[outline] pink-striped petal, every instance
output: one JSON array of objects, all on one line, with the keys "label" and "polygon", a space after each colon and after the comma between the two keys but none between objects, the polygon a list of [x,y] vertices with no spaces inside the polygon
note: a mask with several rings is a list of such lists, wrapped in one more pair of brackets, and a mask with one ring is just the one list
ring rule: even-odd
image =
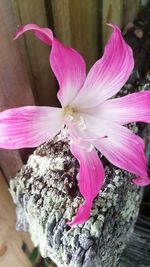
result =
[{"label": "pink-striped petal", "polygon": [[80,192],[85,199],[85,201],[83,205],[79,208],[77,213],[73,221],[66,223],[70,226],[71,226],[84,223],[85,221],[89,219],[93,201],[99,192],[104,182],[104,169],[95,149],[91,150],[93,151],[88,151],[88,144],[86,147],[82,147],[83,143],[82,142],[81,146],[74,144],[71,145],[71,150],[72,154],[76,157],[79,162],[80,166],[79,175],[79,183],[78,181]]},{"label": "pink-striped petal", "polygon": [[121,34],[120,30],[117,26],[109,25],[113,27],[114,31],[107,45],[106,45],[103,57],[94,64],[89,73],[83,87],[73,102],[73,106],[80,106],[83,108],[90,108],[98,105],[111,97],[117,93],[125,83],[128,79],[133,69],[134,63],[132,50],[131,49],[124,40]]},{"label": "pink-striped petal", "polygon": [[62,106],[66,106],[70,104],[81,88],[85,80],[86,75],[86,71],[84,59],[82,57],[78,52],[71,48],[66,47],[62,44],[55,38],[54,39],[53,34],[51,30],[47,28],[41,28],[38,26],[34,24],[29,24],[25,26],[24,26],[19,29],[18,29],[16,37],[14,39],[18,38],[20,35],[29,30],[32,30],[38,38],[48,45],[52,45],[52,49],[50,55],[50,64],[53,71],[58,81],[60,88],[58,93],[58,97],[62,105]]},{"label": "pink-striped petal", "polygon": [[132,180],[137,184],[142,185],[146,185],[150,183],[150,180],[148,176],[146,165],[146,158],[144,154],[144,143],[142,139],[138,136],[133,133],[128,129],[127,128],[117,124],[108,122],[106,124],[104,121],[102,126],[105,132],[107,132],[107,137],[94,142],[95,145],[98,150],[113,164],[118,167],[128,171],[136,175],[137,176],[137,180]]},{"label": "pink-striped petal", "polygon": [[16,35],[14,39],[15,40],[19,37],[24,33],[29,30],[32,30],[37,37],[38,38],[43,42],[48,45],[50,46],[52,45],[53,35],[52,31],[48,28],[42,28],[35,24],[27,24],[27,25],[20,27],[17,31]]},{"label": "pink-striped petal", "polygon": [[145,122],[150,123],[150,91],[144,91],[146,92],[141,92],[130,94],[126,96],[106,101],[97,109],[97,115],[99,114],[102,118],[116,122],[120,124],[127,124],[131,122]]},{"label": "pink-striped petal", "polygon": [[25,106],[27,107],[15,108],[4,111],[0,113],[0,147],[8,149],[17,149],[25,147],[35,147],[52,138],[60,131],[63,123],[63,116],[62,109],[58,108],[45,107]]}]

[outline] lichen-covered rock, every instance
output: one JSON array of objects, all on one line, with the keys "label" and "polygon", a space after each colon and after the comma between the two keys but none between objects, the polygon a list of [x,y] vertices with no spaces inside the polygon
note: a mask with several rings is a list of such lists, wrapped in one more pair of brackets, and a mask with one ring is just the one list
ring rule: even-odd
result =
[{"label": "lichen-covered rock", "polygon": [[10,189],[13,199],[17,206],[17,229],[26,230],[30,231],[35,246],[39,246],[41,253],[43,257],[50,257],[58,266],[81,267],[101,267],[115,266],[118,259],[118,255],[122,252],[127,239],[133,228],[134,223],[138,213],[138,209],[142,193],[140,188],[131,183],[132,176],[128,173],[120,170],[111,165],[102,157],[101,159],[105,166],[106,180],[102,190],[95,200],[90,219],[82,225],[71,228],[66,225],[66,221],[71,220],[76,213],[79,205],[84,201],[78,190],[77,184],[78,162],[71,154],[67,142],[60,140],[58,135],[55,139],[40,146],[29,158],[27,163],[10,183]]}]

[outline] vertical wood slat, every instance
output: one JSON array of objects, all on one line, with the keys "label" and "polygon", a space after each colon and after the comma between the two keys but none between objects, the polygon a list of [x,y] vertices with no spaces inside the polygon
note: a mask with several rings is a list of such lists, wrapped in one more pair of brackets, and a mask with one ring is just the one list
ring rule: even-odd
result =
[{"label": "vertical wood slat", "polygon": [[[26,64],[31,82],[33,90],[36,99],[37,104],[44,105],[48,105],[55,106],[58,104],[56,96],[56,81],[52,72],[49,65],[49,58],[50,48],[37,39],[30,31],[18,40],[20,44],[21,53],[23,53],[24,59],[26,62]],[[42,27],[46,27],[48,26],[45,7],[45,0],[29,0],[23,1],[17,0],[13,0],[13,6],[16,19],[18,26],[27,24],[28,23],[33,23],[37,24]]]},{"label": "vertical wood slat", "polygon": [[[10,0],[0,1],[0,27],[1,31],[0,54],[0,111],[10,108],[15,107],[27,105],[34,105],[34,100],[31,89],[27,73],[22,62],[22,59],[19,52],[18,48],[18,44],[12,41],[14,35],[16,30],[14,17],[13,15],[11,3]],[[14,175],[17,170],[19,169],[22,162],[20,155],[18,151],[12,151],[0,149],[0,165],[3,171],[7,177],[10,175]]]},{"label": "vertical wood slat", "polygon": [[123,13],[122,17],[123,21],[123,26],[129,22],[129,21],[133,21],[137,14],[139,9],[140,1],[141,0],[133,0],[135,1],[131,0],[123,0]]},{"label": "vertical wood slat", "polygon": [[78,0],[72,1],[74,0],[48,0],[45,2],[50,2],[52,6],[54,28],[57,38],[66,45],[70,46],[78,50],[82,54],[86,61],[87,65],[87,69],[89,69],[93,63],[94,63],[98,56],[98,39],[100,40],[100,36],[98,36],[97,17],[98,13],[97,8],[97,0],[86,0],[82,1]]},{"label": "vertical wood slat", "polygon": [[102,26],[103,42],[103,46],[105,45],[111,33],[111,29],[107,29],[109,28],[105,25],[108,23],[113,23],[119,26],[120,28],[130,21],[133,21],[137,13],[139,8],[140,0],[107,0],[103,0],[102,15]]},{"label": "vertical wood slat", "polygon": [[122,26],[122,19],[123,5],[123,1],[121,0],[106,0],[108,1],[103,1],[102,14],[102,28],[103,42],[103,46],[105,45],[112,31],[106,24],[109,23],[113,23],[120,27]]},{"label": "vertical wood slat", "polygon": [[10,178],[10,177],[14,176],[16,173],[21,167],[23,165],[22,158],[19,151],[17,150],[12,150],[0,149],[0,166],[4,174],[8,181]]}]

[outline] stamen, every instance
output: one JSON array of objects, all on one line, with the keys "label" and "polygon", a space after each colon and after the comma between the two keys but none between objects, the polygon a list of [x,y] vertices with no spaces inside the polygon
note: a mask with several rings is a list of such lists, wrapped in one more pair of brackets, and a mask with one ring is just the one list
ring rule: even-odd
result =
[{"label": "stamen", "polygon": [[91,152],[94,148],[94,147],[91,143],[89,147],[87,150],[87,152]]},{"label": "stamen", "polygon": [[67,116],[73,116],[73,112],[74,114],[75,110],[69,106],[66,106],[64,109],[64,115]]},{"label": "stamen", "polygon": [[78,124],[81,130],[85,130],[87,128],[86,125],[85,120],[83,116],[80,116],[80,120],[79,124]]},{"label": "stamen", "polygon": [[69,122],[73,121],[74,117],[72,115],[68,115],[67,118],[68,122]]},{"label": "stamen", "polygon": [[63,140],[67,139],[69,134],[68,133],[68,129],[65,125],[64,127],[61,131],[61,139]]},{"label": "stamen", "polygon": [[108,136],[101,136],[103,137],[93,138],[82,138],[83,140],[88,141],[99,141],[97,140],[108,138]]}]

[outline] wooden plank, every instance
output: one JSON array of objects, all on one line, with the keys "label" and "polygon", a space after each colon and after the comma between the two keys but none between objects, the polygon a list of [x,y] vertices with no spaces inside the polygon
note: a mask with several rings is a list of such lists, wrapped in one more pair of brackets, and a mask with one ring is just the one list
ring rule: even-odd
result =
[{"label": "wooden plank", "polygon": [[129,0],[125,1],[125,0],[123,2],[123,25],[127,24],[129,21],[133,21],[138,12],[140,3],[140,0]]},{"label": "wooden plank", "polygon": [[140,215],[135,226],[134,232],[133,233],[124,251],[120,260],[120,267],[146,267],[150,266],[150,245],[149,247],[150,241],[150,218],[147,220],[146,218],[142,218]]},{"label": "wooden plank", "polygon": [[123,26],[130,21],[133,21],[138,12],[140,1],[138,0],[133,0],[135,1],[129,0],[106,0],[108,1],[103,1],[102,10],[102,26],[103,42],[103,46],[105,45],[110,35],[111,31],[111,30],[106,27],[106,24],[111,22],[121,27]]},{"label": "wooden plank", "polygon": [[0,94],[0,110],[4,110],[4,109],[16,106],[20,106],[34,103],[34,101],[30,85],[28,78],[27,73],[22,62],[22,59],[18,50],[18,44],[12,40],[16,30],[14,18],[13,16],[11,4],[9,0],[4,1],[0,1],[0,24],[1,32],[0,55],[0,89],[1,87]]},{"label": "wooden plank", "polygon": [[23,164],[22,161],[20,154],[18,150],[10,150],[0,149],[0,164],[4,174],[8,181],[10,178],[10,177],[15,175],[17,171],[21,168],[22,164]]},{"label": "wooden plank", "polygon": [[142,6],[146,6],[148,4],[149,0],[141,0],[140,2]]},{"label": "wooden plank", "polygon": [[31,267],[32,265],[25,254],[22,250],[22,246],[23,242],[25,242],[30,252],[33,248],[33,245],[28,234],[26,233],[22,233],[16,232],[15,227],[15,220],[16,222],[15,215],[15,208],[13,204],[5,181],[1,173],[0,174],[0,227],[0,267],[9,267],[7,266],[16,267]]},{"label": "wooden plank", "polygon": [[[0,1],[0,27],[1,31],[0,54],[0,111],[9,108],[14,107],[34,104],[34,101],[29,81],[27,73],[22,62],[22,59],[18,49],[18,45],[17,42],[13,42],[12,39],[14,35],[16,30],[14,18],[12,10],[11,2],[8,0]],[[7,151],[0,149],[0,165],[7,177],[14,174],[19,168],[21,163],[21,159],[19,153],[14,151]]]},{"label": "wooden plank", "polygon": [[[58,104],[56,96],[56,81],[52,72],[49,65],[49,56],[50,48],[35,38],[32,33],[26,33],[24,38],[19,39],[20,49],[24,57],[30,78],[34,95],[36,99],[37,104],[44,105],[48,105],[55,106]],[[42,27],[48,27],[46,15],[45,4],[43,0],[28,0],[24,1],[18,0],[13,0],[13,7],[16,18],[16,23],[18,26],[23,25],[29,23],[35,23]]]},{"label": "wooden plank", "polygon": [[[98,32],[99,30],[97,26],[97,0],[86,0],[82,1],[78,0],[47,0],[46,2],[52,4],[52,9],[54,25],[55,32],[57,37],[61,41],[66,45],[71,46],[79,51],[84,57],[87,63],[87,69],[89,69],[93,63],[94,63],[98,56],[98,44],[97,40],[100,39],[100,35],[98,38]],[[100,40],[99,43],[100,45]]]},{"label": "wooden plank", "polygon": [[109,23],[113,23],[119,26],[120,27],[122,26],[122,22],[123,4],[123,0],[106,0],[108,1],[103,1],[102,10],[102,28],[103,42],[103,46],[105,45],[109,37],[112,30],[107,27],[106,24]]}]

